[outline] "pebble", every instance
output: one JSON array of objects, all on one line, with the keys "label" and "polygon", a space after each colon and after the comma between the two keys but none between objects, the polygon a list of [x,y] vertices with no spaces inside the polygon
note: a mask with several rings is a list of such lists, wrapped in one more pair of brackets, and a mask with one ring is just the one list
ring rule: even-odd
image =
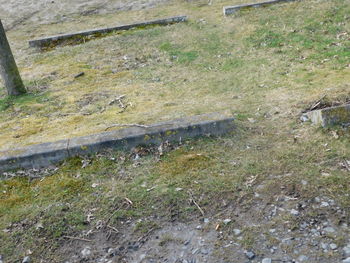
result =
[{"label": "pebble", "polygon": [[254,259],[255,257],[255,253],[251,251],[246,251],[245,254],[248,259]]},{"label": "pebble", "polygon": [[233,229],[234,234],[237,236],[241,234],[241,230],[237,229]]},{"label": "pebble", "polygon": [[297,216],[299,215],[299,211],[298,211],[294,209],[293,208],[290,212],[292,215]]},{"label": "pebble", "polygon": [[230,219],[227,219],[223,220],[223,223],[227,225],[228,224],[232,222],[232,220]]},{"label": "pebble", "polygon": [[303,222],[300,226],[300,228],[304,229],[307,228],[308,224],[305,222]]},{"label": "pebble", "polygon": [[298,258],[299,261],[304,262],[302,261],[307,261],[308,259],[308,257],[304,255],[300,255]]},{"label": "pebble", "polygon": [[350,244],[347,245],[347,246],[343,248],[343,250],[345,254],[345,256],[350,256]]},{"label": "pebble", "polygon": [[305,114],[301,116],[300,115],[300,120],[303,122],[307,122],[309,119],[309,117]]},{"label": "pebble", "polygon": [[329,203],[324,201],[322,201],[320,207],[328,207],[329,205]]},{"label": "pebble", "polygon": [[85,257],[89,256],[91,253],[91,248],[89,247],[85,247],[81,252],[82,256]]},{"label": "pebble", "polygon": [[271,263],[272,261],[272,259],[270,258],[264,258],[261,263]]},{"label": "pebble", "polygon": [[334,250],[338,248],[336,244],[335,243],[331,243],[330,246],[331,249]]},{"label": "pebble", "polygon": [[335,229],[331,227],[328,227],[324,228],[324,231],[328,233],[334,233],[335,231]]},{"label": "pebble", "polygon": [[200,250],[201,254],[206,255],[210,254],[208,253],[210,252],[206,249],[203,248]]},{"label": "pebble", "polygon": [[328,248],[328,244],[321,242],[320,244],[322,249],[326,250]]},{"label": "pebble", "polygon": [[24,257],[24,258],[22,262],[23,263],[30,263],[31,261],[30,257],[28,256]]}]

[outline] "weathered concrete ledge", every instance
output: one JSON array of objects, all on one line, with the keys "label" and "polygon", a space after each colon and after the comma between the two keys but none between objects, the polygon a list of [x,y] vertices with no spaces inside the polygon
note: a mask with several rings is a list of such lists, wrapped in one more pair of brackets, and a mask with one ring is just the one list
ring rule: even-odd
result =
[{"label": "weathered concrete ledge", "polygon": [[310,120],[313,123],[317,125],[322,125],[323,127],[327,127],[337,125],[349,125],[350,123],[350,104],[346,104],[346,105],[324,108],[325,109],[316,110],[305,113],[301,116],[301,120],[306,121]]},{"label": "weathered concrete ledge", "polygon": [[116,31],[129,30],[129,29],[141,27],[153,25],[168,25],[176,23],[185,22],[188,20],[187,16],[176,16],[172,17],[154,20],[123,25],[119,26],[103,28],[77,32],[51,36],[39,39],[29,41],[29,47],[42,47],[49,46],[52,44],[56,44],[63,40],[65,40],[78,37],[82,37],[92,35],[108,33]]},{"label": "weathered concrete ledge", "polygon": [[297,0],[270,0],[272,1],[267,1],[258,3],[246,4],[233,6],[229,6],[223,7],[223,12],[225,16],[233,14],[243,9],[255,8],[259,7],[263,7],[279,3],[288,2],[299,1]]},{"label": "weathered concrete ledge", "polygon": [[140,145],[158,145],[165,141],[173,142],[177,142],[184,139],[207,135],[214,136],[222,135],[234,130],[234,117],[216,113],[211,114],[199,115],[156,124],[146,128],[140,127],[136,127],[128,128],[86,136],[49,143],[34,145],[19,149],[0,152],[0,172],[21,168],[37,168],[49,166],[70,157],[87,155],[111,149],[127,150]]}]

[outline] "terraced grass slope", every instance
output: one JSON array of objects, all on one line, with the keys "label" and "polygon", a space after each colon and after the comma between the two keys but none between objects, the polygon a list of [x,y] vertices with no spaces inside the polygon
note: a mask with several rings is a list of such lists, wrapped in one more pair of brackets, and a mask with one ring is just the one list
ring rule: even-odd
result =
[{"label": "terraced grass slope", "polygon": [[[17,99],[2,97],[0,104],[0,140],[3,149],[11,147],[97,132],[114,123],[150,123],[182,116],[217,111],[229,111],[237,117],[238,132],[218,139],[204,139],[175,146],[163,145],[161,149],[137,149],[131,154],[117,152],[85,160],[71,159],[44,178],[14,178],[0,182],[0,230],[0,254],[12,263],[29,254],[35,261],[52,262],[97,262],[106,256],[109,248],[120,250],[108,259],[114,262],[160,262],[164,260],[199,260],[213,262],[246,262],[245,250],[252,250],[256,256],[251,262],[260,262],[264,258],[287,261],[326,262],[340,262],[349,256],[343,248],[349,245],[350,138],[348,129],[337,127],[325,130],[299,121],[299,114],[326,94],[328,102],[345,101],[349,95],[350,71],[350,2],[343,0],[303,1],[250,10],[224,19],[221,7],[235,2],[221,1],[210,4],[182,1],[152,9],[97,16],[78,17],[71,22],[38,26],[26,25],[9,32],[19,66],[31,93]],[[25,47],[28,38],[138,20],[167,16],[176,14],[189,14],[190,23],[135,30],[88,41],[84,44],[62,46],[40,53]],[[203,247],[191,243],[182,251],[187,235],[178,237],[172,226],[186,224],[186,232],[198,237],[206,237],[204,244],[207,254],[200,252]],[[114,98],[126,94],[123,104],[131,103],[124,111],[118,104],[109,104]],[[81,251],[89,245],[92,252],[84,260]],[[84,76],[75,79],[74,74],[85,72]],[[44,175],[34,170],[32,177]],[[231,219],[231,223],[225,224],[224,219]],[[169,258],[174,253],[180,258]]]}]

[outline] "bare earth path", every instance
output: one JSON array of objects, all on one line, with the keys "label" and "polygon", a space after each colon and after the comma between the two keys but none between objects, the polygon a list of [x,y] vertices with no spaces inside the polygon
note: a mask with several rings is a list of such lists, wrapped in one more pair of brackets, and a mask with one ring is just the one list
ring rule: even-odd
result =
[{"label": "bare earth path", "polygon": [[34,22],[38,24],[47,23],[56,23],[66,21],[75,15],[80,15],[101,14],[119,11],[144,9],[146,8],[150,8],[162,3],[168,2],[170,0],[77,0],[73,1],[69,0],[21,0],[17,1],[13,0],[0,0],[0,18],[5,21],[5,27],[9,30],[14,28],[20,24],[28,22]]}]

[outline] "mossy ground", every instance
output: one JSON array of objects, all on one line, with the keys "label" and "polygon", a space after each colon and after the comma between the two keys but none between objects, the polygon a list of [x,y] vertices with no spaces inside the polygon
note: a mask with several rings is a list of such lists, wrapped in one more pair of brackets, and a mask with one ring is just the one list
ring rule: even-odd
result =
[{"label": "mossy ground", "polygon": [[[1,113],[0,140],[2,149],[10,148],[100,132],[113,123],[151,123],[196,114],[227,110],[237,114],[249,115],[258,108],[263,112],[273,111],[277,106],[282,113],[291,110],[295,104],[309,103],[324,94],[347,94],[349,80],[348,9],[347,1],[329,2],[290,3],[240,13],[232,17],[223,17],[221,6],[235,3],[221,0],[209,6],[196,3],[176,2],[172,4],[148,10],[128,12],[98,16],[77,17],[73,22],[37,26],[27,25],[8,33],[21,72],[33,99],[22,99],[8,103],[9,99],[1,99],[0,104]],[[133,30],[96,39],[80,45],[58,47],[44,53],[27,47],[27,39],[63,32],[70,32],[85,29],[169,16],[182,13],[190,15],[190,22],[164,27],[155,27]],[[123,113],[117,104],[108,105],[110,101],[121,95],[126,95],[125,104],[131,103]],[[74,79],[74,75],[85,71],[85,76]]]},{"label": "mossy ground", "polygon": [[[127,153],[118,152],[92,158],[92,163],[83,169],[80,158],[69,160],[52,176],[41,179],[17,178],[0,182],[0,228],[8,231],[0,231],[0,253],[13,261],[20,259],[30,248],[34,258],[58,262],[62,257],[55,252],[65,241],[65,236],[73,236],[88,228],[87,215],[94,210],[95,220],[106,220],[117,226],[121,220],[145,218],[156,213],[163,220],[185,220],[202,215],[190,199],[195,198],[207,215],[215,215],[221,211],[222,202],[248,205],[255,191],[272,202],[283,192],[297,194],[298,198],[307,200],[320,195],[326,195],[334,199],[346,210],[350,205],[349,192],[350,184],[349,171],[340,164],[349,159],[350,153],[349,132],[339,129],[337,138],[329,131],[298,122],[299,113],[326,94],[330,99],[349,95],[350,72],[349,63],[350,5],[346,0],[329,1],[303,1],[250,10],[231,17],[222,17],[222,5],[235,4],[231,1],[218,1],[209,6],[191,2],[180,2],[148,10],[96,16],[80,17],[69,23],[35,26],[27,25],[8,33],[23,77],[29,88],[30,94],[17,98],[2,97],[0,101],[0,141],[3,149],[12,147],[98,132],[115,123],[151,123],[183,116],[218,111],[231,111],[237,118],[237,132],[221,138],[190,141],[160,157],[150,154],[135,162]],[[28,38],[101,26],[140,20],[173,15],[185,13],[191,17],[189,23],[124,32],[120,34],[113,34],[78,45],[57,47],[47,52],[40,52],[24,47]],[[121,113],[118,106],[107,104],[123,93],[132,105]],[[137,225],[135,233],[144,233],[158,225],[148,221]],[[249,249],[255,241],[251,231],[246,231],[242,244]],[[83,71],[85,75],[76,79],[72,76]],[[303,179],[309,184],[300,184]]]}]

